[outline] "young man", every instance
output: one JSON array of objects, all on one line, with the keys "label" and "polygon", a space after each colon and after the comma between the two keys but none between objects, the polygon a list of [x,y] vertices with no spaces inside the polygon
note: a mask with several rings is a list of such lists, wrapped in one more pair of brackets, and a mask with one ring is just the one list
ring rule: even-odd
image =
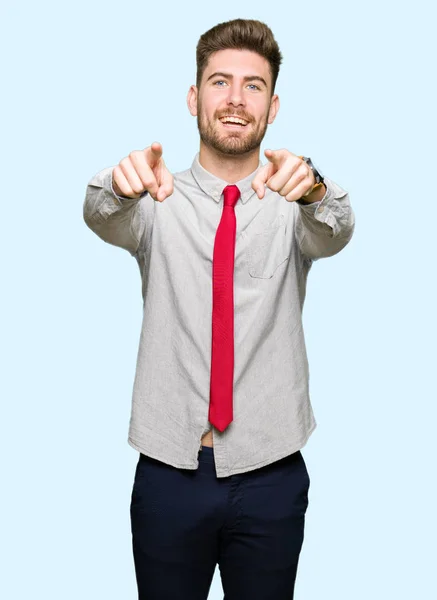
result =
[{"label": "young man", "polygon": [[177,599],[206,600],[217,563],[227,600],[292,600],[303,536],[310,481],[301,450],[316,426],[309,397],[308,368],[302,321],[307,275],[314,260],[338,253],[351,239],[355,224],[348,193],[330,179],[322,177],[310,160],[287,149],[266,150],[267,165],[260,163],[260,145],[279,108],[279,98],[274,92],[282,56],[270,29],[259,21],[239,19],[219,24],[201,36],[197,48],[197,82],[189,88],[187,103],[191,114],[197,117],[201,148],[188,170],[172,175],[165,164],[160,143],[130,153],[115,166],[101,170],[88,184],[84,208],[85,223],[104,241],[127,249],[139,264],[143,285],[144,311],[135,378],[128,443],[140,453],[132,491],[131,510],[134,561],[140,600]]}]

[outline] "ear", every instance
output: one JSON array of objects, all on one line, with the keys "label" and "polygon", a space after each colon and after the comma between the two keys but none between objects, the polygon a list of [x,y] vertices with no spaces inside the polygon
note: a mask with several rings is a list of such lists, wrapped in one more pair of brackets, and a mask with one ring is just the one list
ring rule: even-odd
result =
[{"label": "ear", "polygon": [[197,104],[198,90],[196,86],[195,85],[191,85],[187,96],[187,102],[188,108],[192,116],[197,116]]},{"label": "ear", "polygon": [[274,94],[271,100],[268,118],[268,124],[270,124],[274,121],[278,111],[279,111],[280,104],[278,95]]}]

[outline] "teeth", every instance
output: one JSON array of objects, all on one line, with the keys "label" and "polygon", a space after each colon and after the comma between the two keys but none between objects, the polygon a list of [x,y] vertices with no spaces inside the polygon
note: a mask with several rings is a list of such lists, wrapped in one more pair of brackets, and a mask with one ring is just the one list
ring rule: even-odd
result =
[{"label": "teeth", "polygon": [[226,123],[227,122],[240,124],[245,125],[246,125],[246,121],[243,120],[238,118],[232,117],[227,117],[220,120],[224,123]]}]

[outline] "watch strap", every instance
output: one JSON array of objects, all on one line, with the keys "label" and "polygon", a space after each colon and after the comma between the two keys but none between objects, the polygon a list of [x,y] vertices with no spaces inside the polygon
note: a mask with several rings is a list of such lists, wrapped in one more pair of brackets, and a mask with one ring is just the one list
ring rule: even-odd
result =
[{"label": "watch strap", "polygon": [[314,185],[312,189],[303,196],[304,197],[308,196],[308,195],[324,185],[323,180],[320,176],[319,174],[314,168],[311,161],[308,157],[303,156],[299,156],[299,158],[306,162],[313,172],[315,177],[316,183],[319,178],[320,181]]}]

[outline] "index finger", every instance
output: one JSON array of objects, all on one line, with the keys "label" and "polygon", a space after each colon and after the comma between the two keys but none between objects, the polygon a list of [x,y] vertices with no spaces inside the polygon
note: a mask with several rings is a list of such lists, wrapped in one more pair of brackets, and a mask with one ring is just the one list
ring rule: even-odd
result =
[{"label": "index finger", "polygon": [[163,150],[162,149],[162,145],[158,142],[153,142],[151,146],[145,149],[146,158],[148,163],[151,168],[155,167],[161,158]]},{"label": "index finger", "polygon": [[284,151],[283,149],[279,150],[276,150],[266,149],[264,153],[265,153],[266,158],[272,163],[276,164],[278,167],[282,163],[284,156]]}]

